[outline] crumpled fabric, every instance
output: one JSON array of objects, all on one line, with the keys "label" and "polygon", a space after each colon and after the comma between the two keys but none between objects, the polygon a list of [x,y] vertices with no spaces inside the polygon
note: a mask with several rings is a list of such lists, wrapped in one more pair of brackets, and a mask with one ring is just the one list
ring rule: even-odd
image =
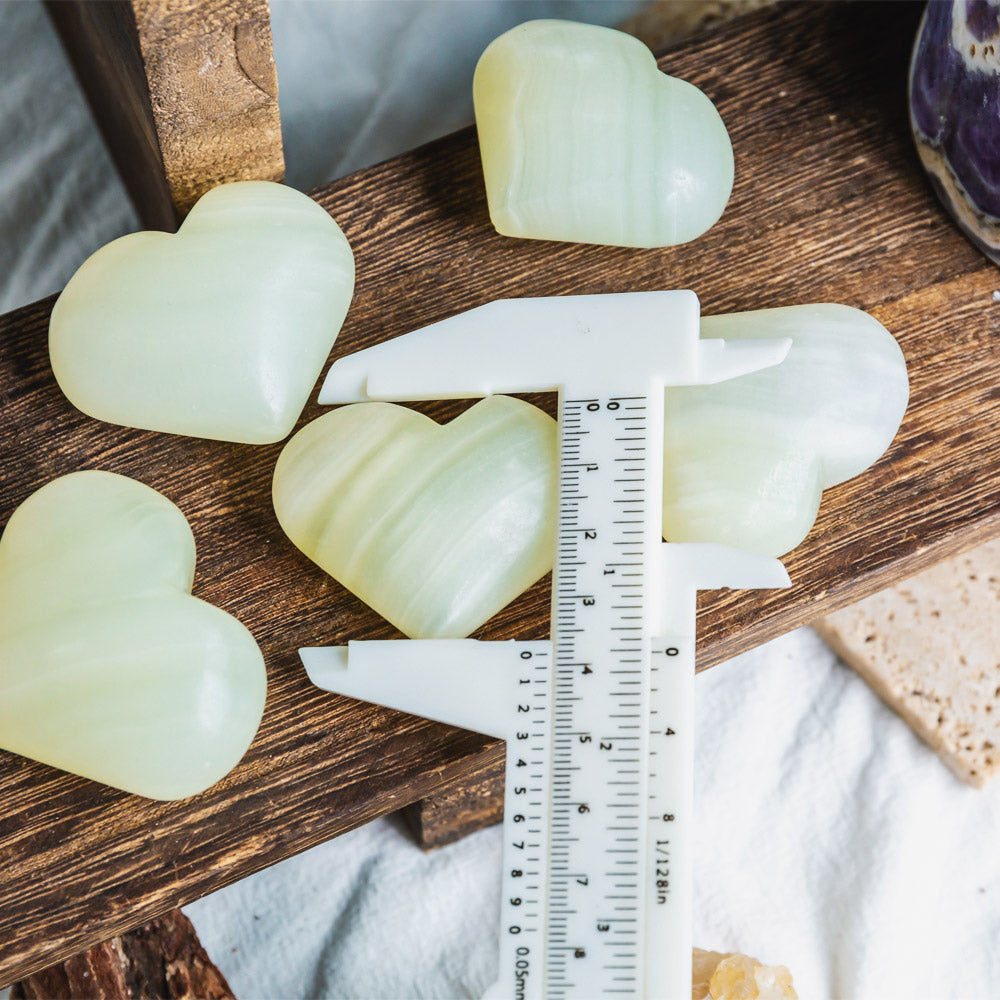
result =
[{"label": "crumpled fabric", "polygon": [[[704,673],[697,678],[695,941],[701,948],[746,952],[767,963],[789,965],[802,1000],[990,1000],[1000,992],[1000,784],[980,792],[964,786],[809,629],[802,629]],[[258,998],[478,997],[495,976],[501,830],[493,827],[431,854],[419,851],[397,818],[388,818],[343,836],[186,907],[204,943],[242,1000]],[[290,184],[306,189],[471,122],[469,83],[477,55],[489,40],[517,21],[532,16],[582,16],[612,24],[633,8],[609,3],[316,3],[276,0],[272,13]],[[0,308],[7,310],[57,290],[92,250],[138,225],[40,4],[0,4]]]},{"label": "crumpled fabric", "polygon": [[[810,629],[801,629],[697,676],[694,939],[700,947],[748,953],[764,962],[789,966],[801,1000],[992,1000],[1000,974],[1000,849],[1000,786],[980,792],[963,785]],[[425,855],[414,846],[397,818],[359,829],[186,908],[204,942],[240,997],[441,998],[480,996],[496,972],[501,834],[497,827]]]},{"label": "crumpled fabric", "polygon": [[86,257],[105,243],[138,227],[137,219],[54,32],[39,2],[0,3],[0,311],[6,312],[60,290]]},{"label": "crumpled fabric", "polygon": [[335,3],[279,1],[270,5],[288,183],[303,191],[467,126],[473,121],[471,85],[476,62],[491,40],[522,21],[537,18],[565,18],[614,25],[642,5],[634,0],[465,0],[420,0],[416,2],[371,2],[367,0],[339,0]]}]

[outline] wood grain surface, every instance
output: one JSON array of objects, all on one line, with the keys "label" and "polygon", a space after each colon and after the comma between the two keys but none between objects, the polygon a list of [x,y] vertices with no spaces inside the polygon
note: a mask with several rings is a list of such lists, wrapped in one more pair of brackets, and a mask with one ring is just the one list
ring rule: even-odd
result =
[{"label": "wood grain surface", "polygon": [[504,814],[505,760],[501,758],[486,760],[478,769],[466,773],[434,794],[416,801],[402,810],[402,816],[420,847],[428,851],[454,842],[473,832],[501,822]]},{"label": "wood grain surface", "polygon": [[47,6],[132,200],[146,227],[172,230],[200,196],[219,183],[237,180],[282,180],[284,173],[276,68],[273,58],[268,0],[49,0]]},{"label": "wood grain surface", "polygon": [[[737,183],[722,222],[692,246],[645,251],[521,241],[496,236],[489,224],[473,130],[338,181],[314,194],[342,225],[355,250],[358,272],[357,296],[332,356],[342,355],[501,296],[612,292],[678,287],[696,289],[706,314],[830,300],[868,309],[897,335],[911,369],[912,401],[900,434],[887,455],[864,476],[827,493],[814,532],[787,560],[792,591],[707,594],[700,604],[699,666],[708,666],[874,591],[1000,531],[1000,387],[1000,304],[992,300],[1000,275],[954,230],[921,174],[908,133],[904,76],[919,5],[811,4],[764,10],[666,57],[663,67],[698,84],[716,103],[734,139]],[[54,384],[44,348],[50,300],[0,319],[0,519],[48,479],[79,468],[102,468],[134,476],[168,495],[192,522],[201,555],[194,593],[238,616],[260,641],[269,670],[269,698],[261,730],[244,761],[219,786],[183,803],[153,803],[0,752],[0,984],[26,975],[378,815],[400,808],[500,759],[502,743],[311,689],[293,651],[301,645],[393,636],[395,631],[292,548],[276,524],[268,495],[278,448],[229,445],[135,431],[98,423],[73,410]],[[481,638],[547,636],[549,584],[544,580],[480,631]],[[440,419],[461,409],[450,402],[424,407]],[[303,422],[321,412],[310,403]]]},{"label": "wood grain surface", "polygon": [[182,217],[205,192],[221,183],[238,180],[281,180],[285,174],[278,103],[278,85],[267,0],[132,0],[150,93],[152,108],[172,202]]}]

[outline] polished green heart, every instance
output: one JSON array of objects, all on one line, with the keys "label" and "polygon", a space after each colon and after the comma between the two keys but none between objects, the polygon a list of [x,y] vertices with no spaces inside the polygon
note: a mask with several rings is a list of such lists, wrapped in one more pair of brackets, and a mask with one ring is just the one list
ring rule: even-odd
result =
[{"label": "polished green heart", "polygon": [[782,364],[716,385],[679,387],[666,391],[663,534],[670,541],[717,542],[776,556],[789,552],[807,536],[817,516],[823,491],[861,473],[887,449],[898,428],[908,401],[908,382],[904,357],[894,338],[877,320],[862,311],[838,304],[814,304],[708,317],[702,319],[701,336],[734,340],[788,337],[793,343]]},{"label": "polished green heart", "polygon": [[223,777],[243,756],[260,722],[267,685],[262,655],[250,633],[230,615],[190,595],[195,563],[194,537],[182,513],[161,494],[134,480],[104,472],[86,471],[55,479],[28,498],[12,515],[0,542],[0,747],[89,778],[151,798],[172,800],[198,793]]},{"label": "polished green heart", "polygon": [[406,407],[385,403],[361,403],[334,410],[307,425],[288,442],[277,463],[273,484],[274,507],[281,526],[295,546],[410,637],[462,637],[471,633],[551,568],[556,504],[556,422],[534,406],[510,397],[494,396],[484,399],[444,426]]},{"label": "polished green heart", "polygon": [[327,212],[305,195],[281,184],[243,181],[214,188],[197,203],[177,233],[143,232],[116,239],[86,260],[67,285],[52,311],[49,340],[51,363],[58,383],[71,402],[88,415],[113,423],[192,436],[256,444],[279,441],[291,431],[329,353],[345,317],[353,293],[354,263],[346,238]]},{"label": "polished green heart", "polygon": [[521,24],[493,41],[480,58],[474,77],[474,106],[490,214],[497,231],[509,236],[638,247],[668,246],[694,240],[720,218],[733,187],[734,159],[728,133],[712,102],[690,83],[661,74],[649,49],[635,38],[609,28],[555,20],[538,20]]}]

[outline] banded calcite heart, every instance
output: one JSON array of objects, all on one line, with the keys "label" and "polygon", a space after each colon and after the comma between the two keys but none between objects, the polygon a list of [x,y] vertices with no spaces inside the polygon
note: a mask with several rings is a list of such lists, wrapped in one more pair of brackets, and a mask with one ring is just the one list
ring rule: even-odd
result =
[{"label": "banded calcite heart", "polygon": [[651,53],[639,40],[613,29],[556,20],[540,20],[523,23],[494,40],[481,56],[474,76],[474,106],[490,214],[497,232],[509,236],[637,247],[667,246],[694,240],[720,218],[733,187],[734,159],[728,133],[712,102],[692,84],[661,74]]},{"label": "banded calcite heart", "polygon": [[190,595],[195,564],[194,538],[182,513],[163,496],[139,482],[106,472],[85,471],[58,478],[34,493],[13,513],[0,541],[0,747],[106,784],[155,799],[177,799],[200,792],[224,776],[246,752],[262,717],[266,684],[263,657],[250,633],[230,615]]},{"label": "banded calcite heart", "polygon": [[343,233],[326,211],[308,197],[281,184],[242,181],[213,189],[198,201],[176,235],[149,231],[119,238],[93,254],[72,277],[53,308],[49,337],[51,364],[60,387],[73,404],[88,415],[117,424],[193,436],[254,444],[277,442],[291,431],[339,332],[353,294],[354,259]]},{"label": "banded calcite heart", "polygon": [[311,559],[410,637],[465,637],[552,568],[556,499],[556,422],[536,407],[511,397],[490,396],[444,426],[406,407],[385,403],[360,403],[333,410],[302,428],[284,447],[274,473],[273,498],[278,521],[293,543]]},{"label": "banded calcite heart", "polygon": [[679,387],[666,390],[663,535],[670,541],[712,541],[778,556],[797,546],[811,529],[818,512],[822,491],[861,473],[885,451],[897,431],[908,401],[908,382],[904,358],[894,338],[877,320],[860,310],[837,304],[816,304],[702,318],[701,337],[734,340],[789,337],[793,344],[782,364],[716,385]]}]

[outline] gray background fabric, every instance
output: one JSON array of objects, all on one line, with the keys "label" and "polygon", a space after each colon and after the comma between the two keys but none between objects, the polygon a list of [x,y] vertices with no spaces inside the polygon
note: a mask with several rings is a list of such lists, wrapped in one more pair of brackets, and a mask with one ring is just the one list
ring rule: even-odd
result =
[{"label": "gray background fabric", "polygon": [[[935,757],[810,630],[801,630],[698,676],[695,940],[704,947],[741,950],[791,967],[803,1000],[984,1000],[997,995],[1000,981],[1000,786],[977,792],[958,783]],[[495,974],[501,833],[495,827],[430,855],[419,852],[395,818],[353,832],[187,907],[207,947],[241,998],[382,998],[479,996]],[[290,184],[304,189],[442,134],[471,121],[469,86],[476,57],[490,39],[520,19],[554,15],[614,23],[635,6],[606,3],[278,2],[271,5]],[[137,224],[41,7],[33,2],[6,2],[0,6],[0,304],[5,311],[57,290],[92,250]]]}]

